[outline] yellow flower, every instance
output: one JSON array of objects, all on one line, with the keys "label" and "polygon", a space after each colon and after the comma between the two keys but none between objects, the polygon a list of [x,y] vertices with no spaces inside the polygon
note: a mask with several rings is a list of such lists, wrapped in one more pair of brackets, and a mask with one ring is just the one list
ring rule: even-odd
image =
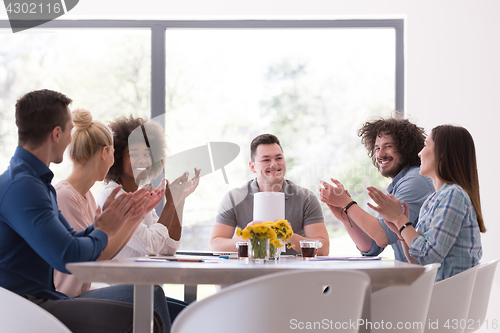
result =
[{"label": "yellow flower", "polygon": [[276,248],[280,248],[282,246],[280,240],[278,239],[272,239],[270,242],[270,244],[274,246]]},{"label": "yellow flower", "polygon": [[238,228],[235,235],[240,236],[244,239],[252,239],[256,238],[263,239],[277,240],[276,243],[280,247],[282,246],[280,240],[284,241],[289,239],[293,234],[293,232],[286,220],[280,220],[276,221],[268,221],[256,224],[249,225],[245,229],[241,230],[242,229]]},{"label": "yellow flower", "polygon": [[270,239],[277,239],[277,235],[274,229],[270,228],[268,230],[268,234]]},{"label": "yellow flower", "polygon": [[250,238],[250,234],[249,229],[248,231],[246,227],[241,233],[242,240],[243,239],[248,239]]},{"label": "yellow flower", "polygon": [[261,234],[267,231],[266,230],[266,229],[264,225],[260,224],[255,224],[257,225],[254,225],[253,229],[254,233]]},{"label": "yellow flower", "polygon": [[289,225],[287,220],[278,220],[274,222],[265,222],[273,229],[275,233],[277,238],[281,240],[287,240],[293,235],[293,231]]}]

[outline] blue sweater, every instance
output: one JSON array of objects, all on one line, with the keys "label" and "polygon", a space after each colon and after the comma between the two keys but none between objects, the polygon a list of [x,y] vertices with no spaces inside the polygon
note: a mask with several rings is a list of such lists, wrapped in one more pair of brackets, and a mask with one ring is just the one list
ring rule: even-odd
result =
[{"label": "blue sweater", "polygon": [[58,209],[55,190],[51,184],[53,174],[47,166],[32,154],[18,146],[8,168],[0,177],[0,286],[19,294],[28,294],[48,299],[63,299],[69,297],[56,291],[53,282],[53,268],[69,274],[65,266],[70,262],[94,261],[99,257],[108,242],[107,235],[99,230],[95,230],[93,225],[82,231],[75,232]]}]

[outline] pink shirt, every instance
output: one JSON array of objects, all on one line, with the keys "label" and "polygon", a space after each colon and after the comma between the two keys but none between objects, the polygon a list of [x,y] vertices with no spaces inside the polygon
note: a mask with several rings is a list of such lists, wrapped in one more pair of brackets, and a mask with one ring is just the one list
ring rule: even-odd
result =
[{"label": "pink shirt", "polygon": [[[57,195],[57,202],[60,210],[70,225],[75,231],[79,231],[85,229],[89,226],[94,223],[95,214],[97,206],[94,197],[90,191],[83,197],[68,181],[60,181],[55,187]],[[82,283],[76,276],[62,273],[54,269],[54,283],[57,290],[71,297],[78,297],[81,293],[90,290],[91,283]]]}]

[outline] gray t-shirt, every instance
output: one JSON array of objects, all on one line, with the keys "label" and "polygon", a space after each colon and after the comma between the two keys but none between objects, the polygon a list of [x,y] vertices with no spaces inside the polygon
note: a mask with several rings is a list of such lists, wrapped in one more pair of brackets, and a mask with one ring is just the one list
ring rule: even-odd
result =
[{"label": "gray t-shirt", "polygon": [[[285,218],[291,225],[294,232],[299,235],[304,236],[304,226],[316,223],[324,223],[323,213],[318,199],[313,192],[305,188],[299,186],[290,181],[285,179],[282,187],[281,192],[285,193]],[[235,227],[245,228],[247,224],[253,220],[253,211],[254,193],[260,192],[256,179],[247,182],[244,186],[233,189],[226,194],[222,200],[215,221],[227,225]]]}]

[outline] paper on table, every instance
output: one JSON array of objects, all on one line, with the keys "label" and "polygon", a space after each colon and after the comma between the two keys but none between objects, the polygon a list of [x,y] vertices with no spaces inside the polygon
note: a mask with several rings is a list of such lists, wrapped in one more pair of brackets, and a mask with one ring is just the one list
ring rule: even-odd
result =
[{"label": "paper on table", "polygon": [[137,262],[164,262],[168,261],[185,262],[202,262],[206,261],[204,259],[196,258],[181,258],[170,256],[171,257],[165,256],[161,256],[163,257],[148,257],[138,258],[134,260]]},{"label": "paper on table", "polygon": [[274,221],[286,218],[285,217],[285,194],[281,192],[259,192],[254,194],[253,221]]},{"label": "paper on table", "polygon": [[[281,192],[259,192],[254,194],[253,221],[276,221],[281,219],[285,219],[285,194]],[[281,252],[286,252],[286,247],[282,246]]]}]

